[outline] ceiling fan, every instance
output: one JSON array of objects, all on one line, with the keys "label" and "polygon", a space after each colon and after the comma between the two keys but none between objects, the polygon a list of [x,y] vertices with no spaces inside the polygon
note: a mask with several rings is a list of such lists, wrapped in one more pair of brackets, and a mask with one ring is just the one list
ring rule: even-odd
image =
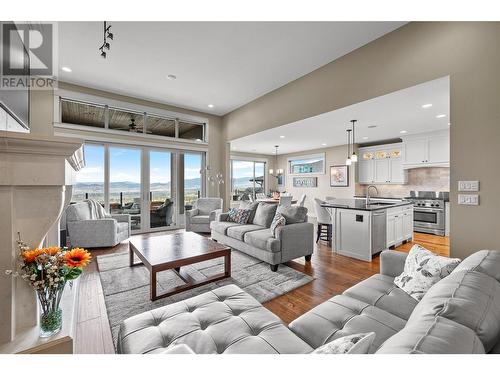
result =
[{"label": "ceiling fan", "polygon": [[[130,122],[127,127],[120,127],[115,129],[120,130],[128,130],[129,132],[140,133],[144,133],[144,131],[143,126],[138,125],[135,123],[135,119],[132,117],[131,116]],[[150,134],[153,132],[149,131],[146,131],[146,133]]]}]

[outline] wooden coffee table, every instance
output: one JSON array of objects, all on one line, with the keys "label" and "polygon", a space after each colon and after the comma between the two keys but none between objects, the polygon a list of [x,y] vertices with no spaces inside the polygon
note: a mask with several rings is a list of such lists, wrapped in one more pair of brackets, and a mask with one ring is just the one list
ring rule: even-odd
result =
[{"label": "wooden coffee table", "polygon": [[[212,282],[226,278],[231,276],[231,249],[212,240],[192,232],[178,233],[155,236],[147,235],[140,235],[134,236],[129,242],[130,266],[134,266],[144,264],[148,269],[150,273],[150,297],[152,301],[200,286]],[[184,266],[216,258],[224,256],[224,272],[201,280],[195,280],[180,268]],[[186,284],[175,287],[158,296],[156,288],[157,272],[173,269]],[[142,263],[134,263],[134,254],[139,257]]]}]

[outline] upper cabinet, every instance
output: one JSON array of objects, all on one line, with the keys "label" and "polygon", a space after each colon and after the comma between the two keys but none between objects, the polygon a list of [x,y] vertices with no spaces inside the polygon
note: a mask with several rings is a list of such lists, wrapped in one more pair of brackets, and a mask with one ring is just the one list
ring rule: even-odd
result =
[{"label": "upper cabinet", "polygon": [[397,143],[371,147],[359,148],[358,177],[359,184],[405,184],[407,181],[407,175],[402,166],[402,143]]},{"label": "upper cabinet", "polygon": [[419,167],[449,167],[450,153],[449,131],[441,131],[437,132],[427,133],[402,137],[403,141],[403,167],[407,169]]}]

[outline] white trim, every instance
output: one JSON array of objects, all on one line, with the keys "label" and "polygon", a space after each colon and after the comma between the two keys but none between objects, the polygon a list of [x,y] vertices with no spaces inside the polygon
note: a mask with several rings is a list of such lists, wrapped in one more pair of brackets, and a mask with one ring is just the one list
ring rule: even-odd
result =
[{"label": "white trim", "polygon": [[269,163],[269,159],[267,158],[261,158],[255,157],[243,156],[231,155],[230,158],[230,160],[234,160],[249,161],[253,161]]},{"label": "white trim", "polygon": [[[309,154],[297,156],[288,157],[287,160],[286,171],[285,175],[288,176],[309,176],[326,174],[326,153],[318,153],[316,154]],[[291,161],[300,160],[315,159],[313,158],[318,158],[323,160],[323,163],[322,170],[318,172],[306,173],[291,173],[290,163]]]}]

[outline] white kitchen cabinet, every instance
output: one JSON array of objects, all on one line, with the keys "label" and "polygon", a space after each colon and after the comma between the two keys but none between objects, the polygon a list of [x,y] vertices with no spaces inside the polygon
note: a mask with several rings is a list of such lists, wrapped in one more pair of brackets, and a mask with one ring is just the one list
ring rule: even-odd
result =
[{"label": "white kitchen cabinet", "polygon": [[337,252],[340,254],[367,261],[371,261],[372,257],[371,246],[371,215],[370,211],[343,209],[336,209],[336,215],[335,240]]},{"label": "white kitchen cabinet", "polygon": [[407,205],[389,209],[387,211],[386,238],[387,240],[387,247],[396,246],[413,238],[413,205]]},{"label": "white kitchen cabinet", "polygon": [[374,181],[376,183],[389,183],[390,181],[390,160],[387,158],[383,159],[377,159],[373,160],[374,162],[374,170],[375,174]]},{"label": "white kitchen cabinet", "polygon": [[358,164],[358,182],[361,184],[403,184],[407,183],[407,173],[404,169],[402,163],[402,143],[392,144],[369,147],[359,149],[360,160]]},{"label": "white kitchen cabinet", "polygon": [[448,130],[402,137],[404,151],[403,166],[405,169],[419,167],[432,167],[437,166],[448,167],[450,158],[449,132]]},{"label": "white kitchen cabinet", "polygon": [[370,184],[374,182],[374,179],[373,160],[360,160],[358,163],[358,180],[360,184]]}]

